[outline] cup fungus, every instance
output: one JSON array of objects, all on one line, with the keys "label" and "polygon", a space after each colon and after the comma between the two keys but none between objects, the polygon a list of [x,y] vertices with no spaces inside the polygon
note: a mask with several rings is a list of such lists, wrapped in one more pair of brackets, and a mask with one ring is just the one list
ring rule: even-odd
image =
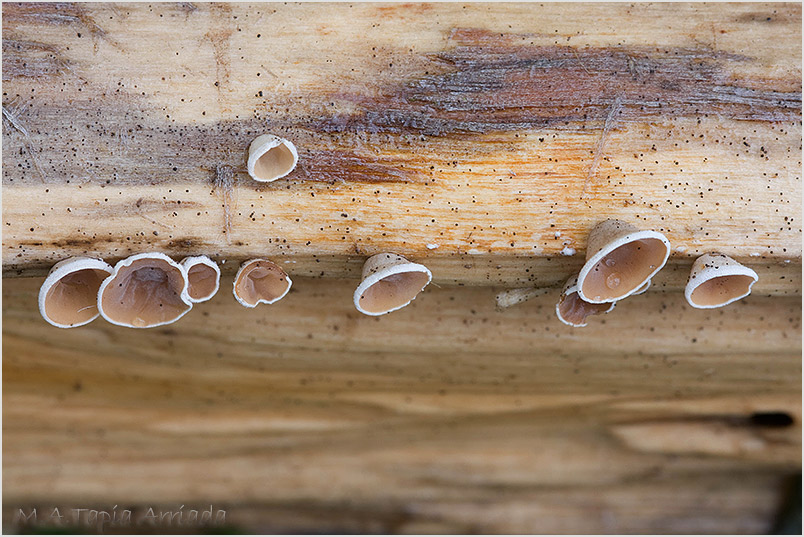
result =
[{"label": "cup fungus", "polygon": [[635,293],[665,265],[670,253],[670,243],[664,235],[658,232],[641,230],[625,222],[617,220],[607,220],[597,225],[590,233],[587,248],[587,261],[578,275],[578,293],[583,300],[592,303],[604,303],[616,301]]},{"label": "cup fungus", "polygon": [[694,261],[685,290],[685,296],[689,304],[695,308],[708,309],[725,306],[749,295],[753,285],[758,279],[756,272],[723,254],[712,253],[701,256]]},{"label": "cup fungus", "polygon": [[253,308],[261,303],[272,304],[284,297],[290,290],[292,282],[284,270],[274,263],[265,259],[253,259],[243,263],[235,276],[233,287],[233,293],[238,302],[246,307]]},{"label": "cup fungus", "polygon": [[98,294],[98,307],[102,316],[111,323],[121,326],[137,328],[149,328],[169,324],[178,320],[192,308],[192,302],[188,294],[188,282],[186,273],[183,267],[164,254],[158,253],[144,253],[131,256],[117,263],[112,274],[101,284]]},{"label": "cup fungus", "polygon": [[296,166],[298,159],[297,151],[293,143],[287,140],[271,134],[265,134],[258,137],[250,144],[247,168],[249,174],[254,180],[262,182],[272,182],[289,174]]},{"label": "cup fungus", "polygon": [[220,271],[216,263],[206,256],[194,256],[185,258],[180,263],[186,272],[188,281],[188,293],[190,300],[194,303],[203,302],[212,298],[217,292],[219,288],[220,276]]},{"label": "cup fungus", "polygon": [[112,267],[100,259],[84,257],[74,257],[62,261],[53,266],[40,289],[38,300],[41,315],[48,323],[60,328],[71,328],[85,325],[99,317],[97,297],[101,284],[113,271]]},{"label": "cup fungus", "polygon": [[566,282],[556,306],[556,314],[559,320],[565,324],[574,327],[583,327],[587,325],[586,318],[591,315],[605,314],[613,310],[615,306],[616,302],[598,304],[585,301],[578,293],[577,276],[573,276]]},{"label": "cup fungus", "polygon": [[354,294],[354,303],[358,311],[367,315],[376,316],[385,314],[403,308],[413,300],[430,282],[432,278],[431,272],[423,265],[411,262],[399,255],[390,253],[382,253],[370,257],[364,265],[362,273],[362,280]]}]

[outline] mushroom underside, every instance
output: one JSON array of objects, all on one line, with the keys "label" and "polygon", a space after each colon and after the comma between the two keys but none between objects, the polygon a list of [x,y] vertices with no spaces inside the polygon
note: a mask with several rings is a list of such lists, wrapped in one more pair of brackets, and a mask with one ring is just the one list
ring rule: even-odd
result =
[{"label": "mushroom underside", "polygon": [[747,295],[750,291],[750,287],[755,280],[751,276],[743,275],[727,275],[725,276],[715,277],[700,284],[690,295],[691,302],[701,306],[715,306],[723,304],[733,299]]},{"label": "mushroom underside", "polygon": [[246,267],[240,275],[235,285],[235,291],[238,297],[249,305],[254,306],[261,300],[271,302],[281,297],[286,291],[290,284],[286,274],[280,268],[268,265],[261,262],[257,262]]},{"label": "mushroom underside", "polygon": [[45,311],[49,319],[61,325],[74,325],[88,322],[98,315],[97,302],[97,296],[101,283],[110,275],[107,271],[96,269],[83,269],[68,274],[59,280],[48,290],[45,300]]},{"label": "mushroom underside", "polygon": [[581,325],[585,323],[586,317],[606,313],[613,306],[609,303],[605,303],[597,304],[584,301],[576,291],[565,296],[559,305],[559,310],[563,319],[568,322],[574,325]]},{"label": "mushroom underside", "polygon": [[272,179],[280,177],[291,171],[294,165],[294,156],[290,149],[283,143],[268,150],[258,158],[254,165],[254,175],[263,179]]},{"label": "mushroom underside", "polygon": [[362,309],[370,313],[380,313],[395,309],[406,304],[415,298],[431,279],[427,273],[415,271],[391,275],[381,279],[363,291],[359,299],[359,304]]},{"label": "mushroom underside", "polygon": [[667,251],[666,245],[659,239],[646,238],[629,242],[618,247],[605,255],[587,274],[583,283],[583,293],[585,297],[597,300],[609,300],[618,298],[641,286],[646,279],[664,262]]},{"label": "mushroom underside", "polygon": [[189,283],[188,292],[191,298],[195,300],[199,300],[207,298],[215,291],[217,283],[218,277],[217,273],[214,268],[202,263],[194,264],[189,270],[187,274]]},{"label": "mushroom underside", "polygon": [[184,287],[184,276],[181,270],[160,259],[141,259],[134,261],[131,265],[121,268],[104,290],[101,302],[104,313],[110,320],[136,327],[147,327],[174,321],[192,307],[182,299],[181,293]]}]

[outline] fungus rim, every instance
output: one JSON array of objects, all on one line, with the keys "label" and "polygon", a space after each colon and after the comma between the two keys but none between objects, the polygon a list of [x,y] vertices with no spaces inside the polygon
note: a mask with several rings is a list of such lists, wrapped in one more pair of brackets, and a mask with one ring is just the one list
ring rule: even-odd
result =
[{"label": "fungus rim", "polygon": [[[247,171],[253,180],[265,183],[269,183],[287,176],[295,169],[298,163],[298,153],[294,144],[290,141],[284,138],[271,134],[262,134],[253,140],[250,145],[248,152]],[[287,147],[293,158],[292,163],[288,170],[271,178],[260,178],[255,175],[255,168],[257,163],[261,157],[273,149],[283,146]]]},{"label": "fungus rim", "polygon": [[[240,266],[233,280],[233,294],[237,301],[242,305],[249,308],[255,308],[260,304],[274,304],[286,296],[289,292],[292,286],[292,280],[285,270],[280,267],[277,263],[265,258],[255,258],[243,262]],[[237,294],[237,283],[243,271],[251,264],[257,262],[266,262],[271,264],[281,271],[288,283],[288,285],[280,296],[269,301],[262,298],[259,298],[253,305],[246,302]]]},{"label": "fungus rim", "polygon": [[[411,303],[432,281],[432,273],[426,266],[410,261],[403,256],[388,252],[385,252],[369,257],[364,264],[362,279],[353,295],[353,303],[358,311],[368,316],[381,316],[402,309]],[[419,272],[427,275],[427,281],[422,287],[411,299],[400,305],[380,312],[369,312],[361,307],[360,300],[365,291],[380,281],[388,277],[409,272]],[[394,256],[396,259],[385,261],[381,260],[381,256]]]},{"label": "fungus rim", "polygon": [[[185,271],[188,284],[188,298],[194,303],[199,303],[207,301],[214,297],[220,289],[220,278],[221,274],[220,269],[217,263],[207,256],[203,255],[197,256],[189,256],[182,259],[179,263]],[[216,274],[215,289],[208,295],[198,299],[193,298],[190,294],[190,280],[189,275],[190,269],[199,264],[203,264],[213,269]]]},{"label": "fungus rim", "polygon": [[643,284],[643,285],[630,295],[628,296],[635,296],[643,294],[649,290],[649,289],[652,285],[652,280],[650,279]]},{"label": "fungus rim", "polygon": [[[715,252],[711,252],[702,255],[694,261],[690,273],[684,292],[687,302],[696,309],[714,309],[726,306],[744,298],[751,294],[753,286],[759,279],[758,274],[752,269],[740,263],[727,255]],[[745,276],[751,278],[747,291],[724,302],[711,305],[699,305],[693,302],[692,295],[703,284],[716,278],[730,276]],[[715,267],[707,267],[705,263],[718,258],[723,265]]]},{"label": "fungus rim", "polygon": [[[119,261],[115,265],[113,269],[113,273],[102,282],[97,295],[99,313],[106,320],[112,324],[129,328],[143,329],[153,328],[170,324],[176,322],[192,310],[193,304],[188,293],[189,282],[187,274],[182,265],[181,265],[168,256],[159,252],[154,252],[150,253],[142,253],[133,255]],[[182,275],[184,284],[179,298],[188,306],[182,313],[172,320],[151,325],[140,327],[116,321],[109,318],[103,310],[102,303],[103,294],[106,288],[117,275],[120,269],[130,266],[134,262],[145,258],[152,259],[158,259],[167,262],[169,266],[178,269]]]},{"label": "fungus rim", "polygon": [[[101,315],[99,307],[97,313],[87,321],[74,324],[62,324],[53,320],[47,315],[46,308],[47,296],[52,287],[60,280],[72,273],[82,270],[102,270],[106,272],[110,275],[113,273],[113,267],[101,259],[82,256],[75,256],[63,260],[57,263],[52,267],[44,281],[40,287],[38,298],[38,302],[40,313],[44,320],[53,326],[60,328],[74,328],[86,325],[95,320]],[[101,281],[101,287],[103,282],[106,278]]]}]

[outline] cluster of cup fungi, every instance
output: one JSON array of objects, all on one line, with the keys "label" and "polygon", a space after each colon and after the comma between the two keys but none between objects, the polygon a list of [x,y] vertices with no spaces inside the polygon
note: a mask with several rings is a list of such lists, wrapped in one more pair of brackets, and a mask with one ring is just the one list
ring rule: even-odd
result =
[{"label": "cluster of cup fungi", "polygon": [[[175,322],[189,312],[195,303],[207,301],[217,293],[220,285],[220,268],[207,256],[187,257],[178,263],[163,253],[140,253],[121,260],[113,267],[98,258],[75,257],[61,261],[53,267],[39,291],[39,308],[44,320],[59,328],[71,328],[85,325],[100,316],[116,325],[135,328],[151,328]],[[563,323],[575,327],[586,326],[586,317],[610,312],[619,300],[645,292],[651,284],[651,279],[668,261],[671,243],[657,231],[644,231],[620,220],[606,220],[595,227],[589,234],[586,262],[581,271],[566,282],[556,306],[556,314]],[[353,296],[355,308],[365,315],[378,316],[398,310],[409,304],[432,281],[432,274],[426,267],[393,253],[380,253],[369,258],[364,264],[361,281]],[[695,260],[685,291],[686,300],[695,308],[714,308],[724,306],[748,295],[758,278],[755,272],[723,254],[707,254]],[[286,272],[271,260],[261,258],[244,261],[233,281],[233,296],[243,306],[253,308],[260,304],[273,304],[287,295],[293,283]],[[298,153],[290,141],[265,133],[250,144],[247,168],[250,177],[261,182],[272,182],[289,174],[297,165]]]},{"label": "cluster of cup fungi", "polygon": [[[617,302],[630,296],[642,294],[650,287],[652,278],[661,270],[668,260],[671,247],[666,237],[659,232],[639,229],[623,221],[610,219],[600,223],[591,230],[588,240],[586,261],[580,272],[566,282],[556,307],[557,318],[571,327],[584,327],[588,316],[608,313],[613,310]],[[685,289],[686,300],[693,308],[706,309],[723,307],[749,295],[753,285],[758,279],[756,272],[723,254],[710,253],[697,258],[693,265]]]}]

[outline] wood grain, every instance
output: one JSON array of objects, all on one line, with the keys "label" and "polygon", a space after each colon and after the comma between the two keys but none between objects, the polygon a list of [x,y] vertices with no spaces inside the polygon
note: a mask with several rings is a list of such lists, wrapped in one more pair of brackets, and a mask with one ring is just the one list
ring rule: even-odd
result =
[{"label": "wood grain", "polygon": [[[763,532],[773,523],[784,477],[800,468],[801,303],[798,297],[753,297],[715,312],[692,310],[678,293],[650,293],[626,300],[615,311],[579,330],[561,325],[553,315],[554,296],[539,297],[503,312],[494,310],[494,288],[430,287],[406,309],[378,319],[359,315],[349,300],[355,281],[300,278],[285,301],[251,310],[240,307],[229,293],[230,279],[210,303],[201,304],[174,325],[145,332],[120,328],[100,321],[67,332],[44,325],[32,304],[40,279],[22,278],[4,286],[3,481],[6,507],[49,504],[172,505],[211,502],[232,508],[229,521],[249,530],[282,531],[586,532]],[[767,427],[757,415],[778,411],[791,417],[789,427]]]},{"label": "wood grain", "polygon": [[[353,277],[360,260],[379,251],[394,251],[437,266],[439,282],[557,285],[562,278],[545,261],[575,251],[572,267],[580,265],[589,229],[604,217],[617,217],[666,233],[674,247],[673,260],[688,268],[693,257],[714,249],[757,265],[762,283],[764,263],[792,262],[785,273],[794,280],[800,273],[801,243],[801,8],[792,4],[563,5],[485,4],[466,8],[446,4],[249,6],[242,4],[7,4],[3,5],[4,217],[3,263],[5,276],[38,275],[64,256],[87,253],[112,260],[151,249],[178,256],[200,252],[236,262],[262,254],[292,262],[291,275],[318,275],[320,257],[332,259],[331,275]],[[286,180],[260,186],[243,173],[248,142],[267,130],[290,138],[300,150],[300,167]],[[505,269],[466,269],[474,257],[485,257]],[[541,279],[525,272],[529,259],[550,276]]]}]

